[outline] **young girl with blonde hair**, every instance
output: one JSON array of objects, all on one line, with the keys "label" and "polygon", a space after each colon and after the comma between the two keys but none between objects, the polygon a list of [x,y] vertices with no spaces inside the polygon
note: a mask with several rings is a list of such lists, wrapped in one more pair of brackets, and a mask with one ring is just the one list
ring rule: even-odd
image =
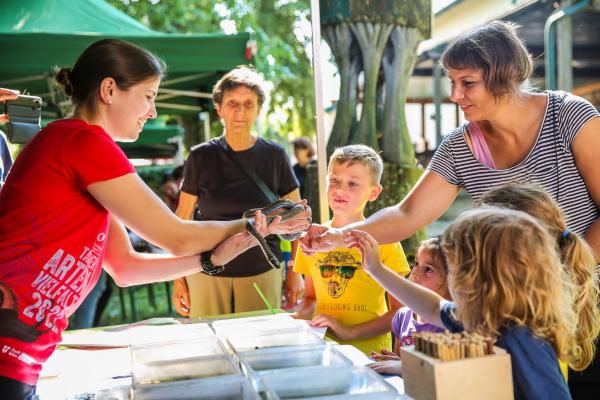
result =
[{"label": "young girl with blonde hair", "polygon": [[554,239],[540,223],[524,212],[494,207],[483,207],[462,214],[447,228],[442,237],[442,246],[448,266],[448,284],[454,302],[447,301],[435,292],[399,277],[381,264],[377,257],[377,242],[367,233],[353,230],[348,233],[347,243],[361,251],[365,270],[397,299],[433,324],[445,327],[453,332],[465,330],[496,338],[496,346],[504,348],[511,356],[515,399],[570,399],[568,388],[560,370],[557,357],[570,363],[582,352],[575,339],[578,314],[574,311],[575,287],[559,259]]},{"label": "young girl with blonde hair", "polygon": [[548,231],[555,241],[560,258],[578,291],[574,306],[579,319],[576,340],[582,351],[568,364],[573,370],[580,371],[586,368],[594,359],[595,347],[594,342],[600,332],[599,285],[598,269],[591,248],[582,238],[568,228],[563,214],[558,205],[544,189],[538,185],[525,183],[512,183],[490,190],[481,197],[479,204],[510,208],[523,211],[536,218]]}]

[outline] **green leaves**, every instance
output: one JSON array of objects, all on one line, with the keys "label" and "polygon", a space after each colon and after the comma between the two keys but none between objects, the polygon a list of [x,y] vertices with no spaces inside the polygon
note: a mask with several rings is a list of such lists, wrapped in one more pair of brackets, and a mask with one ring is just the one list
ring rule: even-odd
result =
[{"label": "green leaves", "polygon": [[171,33],[201,33],[222,32],[229,33],[234,26],[236,32],[250,32],[252,39],[257,42],[257,51],[252,62],[258,71],[273,84],[270,103],[266,105],[264,122],[265,130],[270,138],[286,143],[293,137],[315,135],[314,120],[312,68],[307,50],[310,43],[310,25],[309,20],[310,8],[308,0],[154,0],[150,1],[118,0],[107,0],[111,4],[154,30]]}]

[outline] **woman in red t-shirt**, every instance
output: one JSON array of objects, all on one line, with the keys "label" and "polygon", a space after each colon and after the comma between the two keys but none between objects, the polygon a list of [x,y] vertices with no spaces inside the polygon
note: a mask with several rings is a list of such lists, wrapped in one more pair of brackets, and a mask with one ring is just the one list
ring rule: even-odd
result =
[{"label": "woman in red t-shirt", "polygon": [[[0,194],[0,341],[0,394],[18,399],[31,397],[42,366],[60,341],[70,316],[94,287],[103,266],[120,286],[125,286],[170,280],[201,271],[212,272],[201,267],[199,252],[215,266],[222,265],[255,244],[255,239],[247,233],[241,220],[192,222],[179,219],[143,182],[115,141],[135,141],[146,121],[157,116],[154,101],[164,70],[163,64],[149,52],[124,41],[108,39],[96,42],[85,50],[72,68],[61,69],[55,78],[75,105],[72,118],[51,123],[32,139],[17,159]],[[256,223],[262,234],[295,232],[308,228],[310,210],[295,219],[281,224],[278,219],[268,226],[264,217],[257,212]],[[125,225],[150,242],[168,251],[173,255],[140,254],[134,251],[129,241]]]}]

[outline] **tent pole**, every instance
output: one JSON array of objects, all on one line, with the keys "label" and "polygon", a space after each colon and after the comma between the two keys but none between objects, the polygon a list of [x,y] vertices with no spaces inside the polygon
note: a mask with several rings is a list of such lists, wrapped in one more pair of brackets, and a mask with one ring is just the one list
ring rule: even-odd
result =
[{"label": "tent pole", "polygon": [[0,82],[0,85],[8,87],[17,83],[27,82],[32,81],[43,80],[47,78],[49,76],[46,74],[42,74],[40,75],[36,75],[18,78],[8,80]]},{"label": "tent pole", "polygon": [[168,79],[161,83],[161,88],[165,86],[167,86],[180,83],[187,82],[191,80],[203,78],[212,75],[212,73],[208,72],[203,72],[205,73],[201,73],[182,77],[178,78]]},{"label": "tent pole", "polygon": [[203,122],[204,138],[204,142],[206,142],[210,141],[211,137],[210,122],[210,113],[206,111],[204,111],[200,113],[200,118]]},{"label": "tent pole", "polygon": [[197,112],[203,111],[203,108],[199,106],[196,106],[177,104],[159,102],[155,102],[155,106],[162,108],[165,108],[177,110],[192,111],[199,111]]},{"label": "tent pole", "polygon": [[329,210],[327,201],[325,180],[326,176],[326,163],[327,159],[326,150],[326,143],[324,127],[324,117],[322,76],[321,65],[321,40],[319,0],[311,0],[311,16],[312,38],[313,66],[313,72],[316,119],[317,145],[317,162],[320,214],[321,224],[329,220]]},{"label": "tent pole", "polygon": [[179,96],[195,97],[198,98],[212,99],[212,93],[202,92],[196,91],[182,90],[170,89],[162,87],[160,88],[159,89],[159,94],[165,94]]}]

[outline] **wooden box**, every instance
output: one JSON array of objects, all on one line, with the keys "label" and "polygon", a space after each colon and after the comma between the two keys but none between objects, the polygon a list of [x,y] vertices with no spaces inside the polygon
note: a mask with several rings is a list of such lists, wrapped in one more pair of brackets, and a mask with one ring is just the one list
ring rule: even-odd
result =
[{"label": "wooden box", "polygon": [[415,350],[413,345],[402,349],[402,375],[404,382],[405,393],[417,400],[473,400],[477,399],[496,400],[514,399],[510,355],[500,348],[494,347],[495,354],[476,358],[469,358],[453,361],[442,361]]}]

